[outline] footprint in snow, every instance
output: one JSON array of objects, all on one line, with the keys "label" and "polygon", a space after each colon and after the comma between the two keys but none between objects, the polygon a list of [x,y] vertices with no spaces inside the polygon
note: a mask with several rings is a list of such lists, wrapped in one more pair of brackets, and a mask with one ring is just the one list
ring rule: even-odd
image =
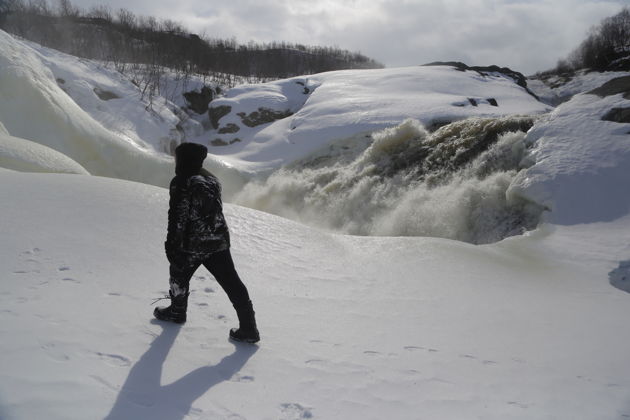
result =
[{"label": "footprint in snow", "polygon": [[296,403],[285,403],[280,405],[282,415],[281,420],[289,420],[308,419],[313,418],[313,416],[310,408],[305,407],[300,404]]},{"label": "footprint in snow", "polygon": [[40,273],[40,270],[17,270],[12,272],[14,273],[12,274],[25,274],[36,273]]},{"label": "footprint in snow", "polygon": [[415,346],[404,346],[404,349],[408,351],[427,350],[423,347]]},{"label": "footprint in snow", "polygon": [[57,348],[55,343],[48,342],[50,343],[44,343],[40,346],[42,350],[44,350],[46,355],[54,361],[63,362],[70,360],[70,357],[61,350]]},{"label": "footprint in snow", "polygon": [[[461,354],[463,355],[459,355],[459,357],[474,360],[479,360],[476,356],[468,354]],[[490,360],[481,360],[480,362],[484,365],[494,365],[498,364],[497,362]]]},{"label": "footprint in snow", "polygon": [[37,254],[41,252],[41,249],[37,248],[32,248],[32,249],[22,252],[22,255],[32,255]]},{"label": "footprint in snow", "polygon": [[98,357],[107,363],[111,365],[120,366],[125,367],[131,365],[131,360],[124,356],[116,354],[110,354],[99,352],[94,352]]}]

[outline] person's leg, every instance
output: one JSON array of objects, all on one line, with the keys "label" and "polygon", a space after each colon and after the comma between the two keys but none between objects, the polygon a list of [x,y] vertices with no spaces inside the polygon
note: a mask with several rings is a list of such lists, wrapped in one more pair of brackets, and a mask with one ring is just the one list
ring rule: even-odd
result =
[{"label": "person's leg", "polygon": [[168,307],[159,307],[154,310],[154,316],[158,319],[178,323],[182,323],[186,322],[187,305],[189,293],[189,283],[192,276],[201,263],[191,258],[182,258],[175,263],[171,263],[169,270],[170,275],[169,284],[169,294],[172,304]]},{"label": "person's leg", "polygon": [[237,340],[253,343],[259,341],[259,335],[256,324],[253,306],[246,287],[241,280],[234,266],[234,264],[229,249],[213,254],[205,260],[203,264],[215,278],[219,284],[223,289],[236,310],[239,321],[239,328],[230,330],[230,337]]},{"label": "person's leg", "polygon": [[183,258],[170,264],[169,271],[170,276],[169,281],[170,289],[169,293],[173,296],[189,295],[189,285],[191,277],[201,264],[201,262],[193,258]]},{"label": "person's leg", "polygon": [[235,268],[229,249],[227,250],[211,254],[203,263],[203,264],[214,277],[226,293],[230,301],[235,307],[243,305],[250,301],[248,290],[241,280]]}]

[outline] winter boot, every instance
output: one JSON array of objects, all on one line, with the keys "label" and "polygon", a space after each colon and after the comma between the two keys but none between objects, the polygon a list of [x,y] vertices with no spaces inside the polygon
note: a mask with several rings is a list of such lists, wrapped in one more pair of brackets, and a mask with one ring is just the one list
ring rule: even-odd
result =
[{"label": "winter boot", "polygon": [[240,306],[234,305],[239,321],[239,329],[233,328],[231,329],[229,335],[232,340],[253,344],[261,340],[260,338],[255,319],[255,313],[251,301],[247,301],[247,303]]},{"label": "winter boot", "polygon": [[155,308],[154,313],[155,318],[163,321],[167,321],[181,324],[186,322],[186,317],[187,305],[189,293],[177,296],[173,296],[172,292],[169,291],[171,301],[171,305],[167,307],[159,307]]}]

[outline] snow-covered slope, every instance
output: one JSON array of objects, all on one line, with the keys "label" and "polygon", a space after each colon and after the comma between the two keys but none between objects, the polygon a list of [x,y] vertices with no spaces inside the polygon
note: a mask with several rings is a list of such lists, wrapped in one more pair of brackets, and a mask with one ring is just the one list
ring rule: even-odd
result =
[{"label": "snow-covered slope", "polygon": [[570,99],[575,95],[592,90],[613,79],[620,77],[627,76],[629,72],[600,72],[581,70],[570,75],[545,77],[532,77],[527,80],[528,87],[544,102],[555,106]]},{"label": "snow-covered slope", "polygon": [[168,152],[172,148],[171,144],[180,144],[182,136],[176,128],[180,119],[168,108],[168,102],[158,96],[151,102],[148,94],[143,98],[142,91],[122,74],[93,61],[85,60],[34,44],[29,42],[28,47],[32,47],[42,65],[54,75],[56,83],[83,110],[92,118],[127,143],[147,152]]},{"label": "snow-covered slope", "polygon": [[[91,62],[17,40],[0,30],[0,122],[12,136],[29,140],[53,149],[80,164],[91,174],[133,180],[154,185],[167,186],[173,174],[174,166],[170,151],[181,139],[174,134],[176,119],[164,102],[164,98],[156,98],[151,109],[147,109],[148,103],[140,98],[141,94],[131,83],[108,69]],[[238,189],[245,180],[240,173],[223,162],[210,156],[205,163],[206,167],[222,177],[228,194]]]},{"label": "snow-covered slope", "polygon": [[498,74],[483,76],[473,71],[460,71],[448,66],[424,67],[423,66],[390,69],[338,71],[272,82],[262,85],[248,85],[231,89],[225,96],[210,103],[210,108],[216,110],[218,119],[216,133],[210,133],[212,147],[211,152],[222,156],[237,165],[252,170],[263,170],[277,167],[304,157],[336,140],[343,139],[397,125],[409,118],[416,119],[428,126],[474,117],[502,116],[520,114],[539,114],[552,109],[537,100],[511,79]]},{"label": "snow-covered slope", "polygon": [[[568,102],[561,105],[538,123],[528,132],[527,141],[534,146],[531,159],[535,162],[533,166],[519,173],[507,194],[520,195],[545,206],[549,211],[547,219],[557,224],[587,223],[613,220],[630,213],[630,126],[628,122],[613,121],[605,116],[615,109],[630,109],[630,100],[625,98],[623,93],[601,97],[595,94],[582,93],[575,96]],[[625,90],[630,93],[630,85]]]},{"label": "snow-covered slope", "polygon": [[89,174],[82,166],[68,157],[50,148],[28,140],[14,137],[9,135],[0,122],[0,167],[15,170],[26,172],[53,172],[83,174]]},{"label": "snow-covered slope", "polygon": [[157,185],[167,185],[173,169],[172,160],[156,154],[150,154],[113,133],[93,118],[59,87],[52,72],[44,65],[40,54],[22,42],[16,40],[4,32],[0,31],[0,97],[0,120],[11,135],[39,143],[66,155],[80,164],[92,174],[131,179]]},{"label": "snow-covered slope", "polygon": [[527,236],[513,238],[488,247],[432,238],[366,238],[330,235],[269,215],[229,204],[226,209],[234,240],[233,248],[236,264],[253,297],[263,338],[260,347],[236,346],[227,341],[227,331],[237,320],[224,293],[202,268],[193,279],[188,323],[181,327],[152,322],[150,301],[167,289],[167,265],[162,249],[166,216],[167,190],[119,180],[71,175],[0,172],[0,219],[2,280],[0,284],[0,418],[5,419],[251,419],[465,419],[621,419],[630,415],[627,396],[630,391],[628,295],[608,285],[607,276],[630,252],[626,234],[630,226],[628,215],[614,222],[568,227],[546,226]]}]

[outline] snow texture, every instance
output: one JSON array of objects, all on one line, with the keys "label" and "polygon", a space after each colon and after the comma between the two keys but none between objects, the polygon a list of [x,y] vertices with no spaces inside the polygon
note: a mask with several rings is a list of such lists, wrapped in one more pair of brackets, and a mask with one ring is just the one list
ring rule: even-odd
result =
[{"label": "snow texture", "polygon": [[624,216],[630,212],[630,140],[630,124],[604,121],[600,118],[613,108],[630,106],[630,101],[619,94],[602,98],[591,94],[579,94],[560,106],[533,127],[527,135],[527,141],[534,145],[532,157],[536,164],[518,174],[507,194],[521,196],[536,202],[549,209],[548,220],[556,224],[572,224],[610,221]]},{"label": "snow texture", "polygon": [[152,321],[150,301],[168,289],[168,268],[162,249],[167,198],[165,189],[96,177],[0,172],[0,230],[6,246],[1,248],[0,317],[2,364],[0,371],[0,398],[4,419],[204,419],[395,418],[574,419],[624,418],[630,414],[627,397],[630,391],[628,295],[608,285],[607,274],[630,253],[626,234],[630,221],[628,217],[610,223],[569,227],[546,226],[533,233],[485,247],[432,238],[369,238],[331,235],[253,210],[227,204],[226,213],[233,235],[233,252],[236,264],[254,300],[263,341],[260,346],[235,346],[227,341],[228,329],[238,322],[229,301],[208,273],[201,269],[192,280],[188,322],[182,327]]},{"label": "snow texture", "polygon": [[28,140],[14,137],[2,132],[3,127],[0,122],[0,167],[25,172],[50,172],[84,174],[89,174],[83,167],[73,160],[66,156],[50,148]]}]

